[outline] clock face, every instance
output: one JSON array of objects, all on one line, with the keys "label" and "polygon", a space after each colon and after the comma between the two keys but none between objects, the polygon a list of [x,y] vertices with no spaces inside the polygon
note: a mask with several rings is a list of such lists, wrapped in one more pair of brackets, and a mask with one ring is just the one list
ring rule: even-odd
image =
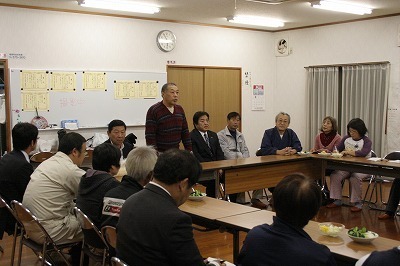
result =
[{"label": "clock face", "polygon": [[165,52],[169,52],[173,50],[175,48],[176,44],[176,37],[171,31],[167,30],[163,30],[158,33],[156,41],[159,48],[161,50]]}]

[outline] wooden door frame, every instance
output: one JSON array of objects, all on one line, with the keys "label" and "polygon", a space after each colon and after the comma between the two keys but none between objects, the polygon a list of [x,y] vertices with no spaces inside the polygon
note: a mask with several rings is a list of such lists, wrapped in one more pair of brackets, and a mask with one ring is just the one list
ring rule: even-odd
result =
[{"label": "wooden door frame", "polygon": [[11,150],[11,109],[10,111],[11,106],[10,97],[9,78],[8,59],[0,59],[0,65],[1,63],[4,67],[4,87],[6,111],[6,148],[7,152],[10,152]]},{"label": "wooden door frame", "polygon": [[[238,111],[242,119],[243,115],[242,110],[242,68],[240,67],[233,67],[213,66],[209,66],[189,65],[166,65],[167,78],[168,76],[168,69],[171,68],[184,68],[205,69],[229,69],[238,70],[240,71],[240,75],[239,98],[240,96],[239,103],[239,110]],[[238,130],[241,132],[242,132],[242,124],[241,122]]]}]

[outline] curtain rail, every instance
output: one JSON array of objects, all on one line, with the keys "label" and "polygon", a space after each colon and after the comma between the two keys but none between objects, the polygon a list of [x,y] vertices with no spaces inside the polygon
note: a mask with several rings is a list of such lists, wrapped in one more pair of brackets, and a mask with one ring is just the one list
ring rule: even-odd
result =
[{"label": "curtain rail", "polygon": [[341,64],[325,65],[316,65],[312,66],[304,67],[306,69],[310,68],[327,67],[335,67],[352,66],[369,65],[387,64],[391,64],[390,63],[389,61],[384,61],[380,62],[374,62],[356,63]]}]

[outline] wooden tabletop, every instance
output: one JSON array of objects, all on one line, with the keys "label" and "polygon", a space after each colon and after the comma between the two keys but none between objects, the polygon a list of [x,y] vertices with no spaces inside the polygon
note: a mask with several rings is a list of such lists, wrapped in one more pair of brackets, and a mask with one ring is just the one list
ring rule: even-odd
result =
[{"label": "wooden tabletop", "polygon": [[262,156],[243,158],[234,159],[228,160],[224,160],[208,162],[202,162],[201,164],[204,171],[209,170],[227,169],[253,166],[271,164],[275,164],[283,162],[297,161],[302,160],[311,160],[311,157],[306,157],[295,155],[286,156],[284,155],[270,155],[266,156]]},{"label": "wooden tabletop", "polygon": [[254,212],[260,212],[259,209],[239,204],[229,202],[209,197],[205,197],[200,201],[187,200],[183,205],[182,204],[179,208],[190,215],[204,218],[210,220],[215,220],[219,218],[229,217],[235,215]]},{"label": "wooden tabletop", "polygon": [[[371,244],[362,244],[352,241],[347,235],[348,228],[343,230],[338,237],[331,237],[320,235],[318,222],[310,221],[304,229],[314,241],[325,245],[334,253],[338,255],[357,260],[363,256],[376,250],[380,251],[387,250],[400,245],[400,241],[379,237],[377,239],[373,240]],[[270,211],[262,211],[258,212],[254,212],[228,217],[220,218],[216,220],[229,227],[236,227],[237,230],[248,232],[252,228],[263,223],[271,224],[275,213]]]}]

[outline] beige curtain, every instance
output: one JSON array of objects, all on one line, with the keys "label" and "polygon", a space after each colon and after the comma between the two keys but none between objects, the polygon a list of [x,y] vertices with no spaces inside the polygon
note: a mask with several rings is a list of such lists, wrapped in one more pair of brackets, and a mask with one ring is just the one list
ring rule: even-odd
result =
[{"label": "beige curtain", "polygon": [[307,114],[306,141],[303,145],[304,149],[309,149],[313,148],[316,135],[320,132],[319,130],[321,126],[323,118],[329,115],[338,119],[339,79],[339,67],[311,67],[307,69],[307,92],[308,98],[307,102],[308,110]]},{"label": "beige curtain", "polygon": [[342,117],[340,127],[344,135],[347,123],[353,118],[360,117],[365,123],[368,130],[368,135],[373,144],[373,149],[379,157],[383,157],[387,153],[387,149],[384,144],[386,141],[385,129],[386,125],[387,101],[389,84],[390,66],[389,62],[384,64],[368,65],[343,66],[342,87],[342,95],[341,99]]}]

